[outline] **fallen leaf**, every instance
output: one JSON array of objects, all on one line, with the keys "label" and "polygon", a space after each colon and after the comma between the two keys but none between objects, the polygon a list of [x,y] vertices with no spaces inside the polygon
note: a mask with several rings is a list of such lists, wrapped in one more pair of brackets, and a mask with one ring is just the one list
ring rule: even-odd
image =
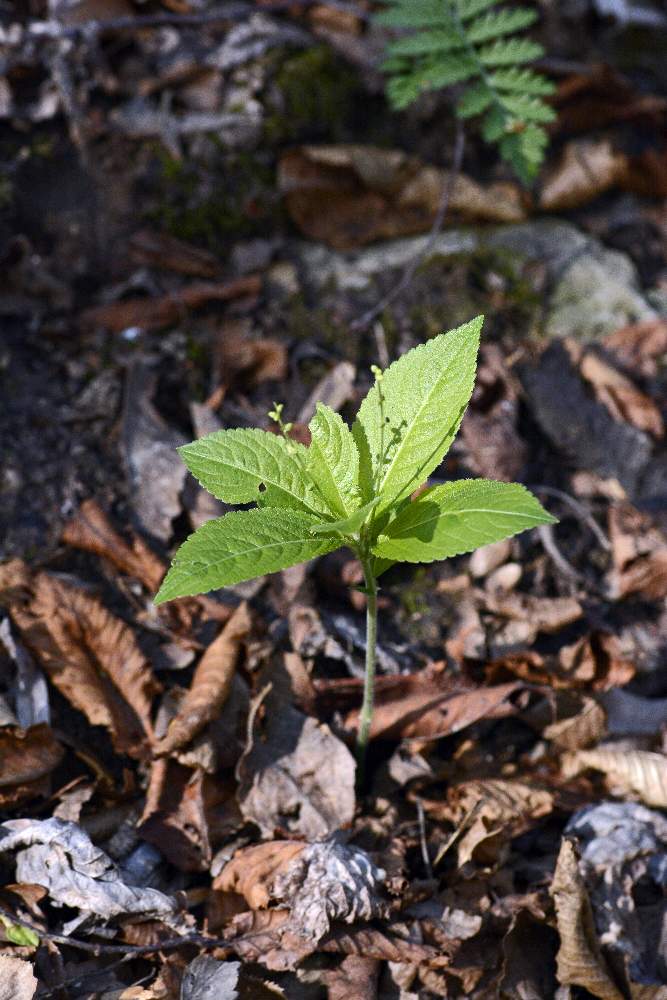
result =
[{"label": "fallen leaf", "polygon": [[171,722],[166,734],[156,743],[155,750],[156,755],[166,755],[185,746],[210,722],[218,716],[229,694],[242,644],[249,634],[252,626],[252,619],[247,605],[244,601],[235,611],[217,638],[206,649],[195,671],[190,689],[179,707],[177,715]]},{"label": "fallen leaf", "polygon": [[607,734],[606,714],[604,709],[594,698],[584,697],[580,709],[577,713],[550,724],[542,732],[543,737],[554,743],[559,747],[568,750],[578,750],[599,742]]},{"label": "fallen leaf", "polygon": [[208,868],[212,856],[207,805],[207,790],[203,785],[211,781],[202,770],[192,770],[172,760],[161,759],[152,762],[144,810],[138,826],[141,837],[158,848],[164,857],[182,871],[203,871]]},{"label": "fallen leaf", "polygon": [[358,955],[348,955],[336,967],[325,971],[322,978],[327,990],[328,1000],[349,1000],[353,997],[357,1000],[376,1000],[377,996],[378,978],[380,970],[380,962],[376,959]]},{"label": "fallen leaf", "polygon": [[557,959],[557,979],[562,986],[582,986],[600,1000],[623,1000],[623,994],[614,983],[601,952],[596,932],[590,903],[579,868],[577,856],[572,841],[563,838],[550,891],[555,905],[560,943]]},{"label": "fallen leaf", "polygon": [[558,109],[558,119],[554,126],[560,133],[581,132],[589,133],[593,129],[599,129],[616,122],[646,121],[660,125],[664,122],[666,103],[663,97],[641,91],[625,76],[612,67],[603,63],[593,63],[584,70],[567,76],[559,84],[553,102]]},{"label": "fallen leaf", "polygon": [[[476,686],[464,678],[453,678],[436,665],[413,674],[383,679],[384,683],[378,684],[376,701],[370,732],[370,739],[435,739],[457,732],[481,719],[503,717],[514,714],[517,710],[510,698],[526,689],[519,681],[493,686]],[[346,718],[345,725],[349,730],[358,727],[359,709],[354,709]]]},{"label": "fallen leaf", "polygon": [[167,917],[175,912],[175,900],[155,889],[138,887],[124,882],[116,865],[101,849],[94,845],[86,833],[76,824],[52,818],[45,820],[17,819],[0,824],[0,853],[16,853],[16,877],[18,881],[45,886],[54,903],[80,910],[85,914],[109,919],[129,914]]},{"label": "fallen leaf", "polygon": [[[340,145],[336,146],[303,146],[284,152],[279,164],[278,182],[293,221],[305,235],[339,249],[353,248],[381,239],[388,239],[427,231],[435,219],[448,176],[446,171],[423,164],[399,150],[388,150],[370,146]],[[459,174],[454,183],[449,202],[450,214],[459,218],[501,222],[518,222],[525,218],[522,195],[516,186],[509,184],[492,184],[486,189],[464,174]]]},{"label": "fallen leaf", "polygon": [[242,965],[238,962],[220,961],[208,955],[200,955],[189,964],[184,973],[181,987],[180,1000],[237,1000],[241,995],[237,989]]},{"label": "fallen leaf", "polygon": [[580,352],[577,345],[575,349],[579,355],[579,366],[582,375],[593,388],[596,397],[609,411],[616,420],[626,422],[658,439],[664,435],[664,424],[660,410],[651,397],[640,391],[627,376],[623,375],[592,349]]},{"label": "fallen leaf", "polygon": [[554,929],[546,924],[544,920],[537,920],[527,909],[521,909],[514,917],[511,925],[503,941],[503,973],[499,988],[499,997],[511,1000],[539,1000],[556,994],[556,967],[555,958],[558,945],[558,939]]},{"label": "fallen leaf", "polygon": [[214,880],[213,889],[241,894],[252,910],[267,908],[275,897],[273,889],[275,879],[289,867],[297,856],[304,850],[306,845],[301,841],[280,840],[247,847],[237,852]]},{"label": "fallen leaf", "polygon": [[256,275],[247,275],[228,282],[192,284],[158,298],[131,298],[91,308],[83,312],[80,317],[81,326],[85,329],[103,328],[118,333],[130,328],[139,328],[145,330],[157,330],[180,322],[191,312],[215,302],[225,302],[244,296],[256,296],[261,288],[261,278]]},{"label": "fallen leaf", "polygon": [[250,711],[256,718],[246,750],[238,765],[239,790],[238,799],[243,815],[257,824],[265,836],[271,836],[276,828],[311,839],[327,835],[351,822],[355,807],[355,764],[353,756],[343,742],[334,735],[329,726],[304,715],[291,704],[289,678],[282,665],[276,664],[262,675],[266,681],[270,675],[272,686],[262,703],[262,695]]},{"label": "fallen leaf", "polygon": [[156,372],[140,361],[130,365],[126,380],[122,422],[123,451],[129,485],[131,502],[142,529],[149,535],[167,543],[172,535],[172,520],[182,512],[180,496],[188,471],[175,452],[177,448],[186,443],[186,438],[166,424],[152,403],[157,381]]},{"label": "fallen leaf", "polygon": [[[87,717],[91,725],[102,725],[111,733],[116,750],[138,756],[144,755],[152,738],[151,707],[159,686],[129,627],[109,612],[99,600],[80,589],[41,572],[31,576],[25,565],[16,561],[3,567],[5,573],[0,575],[0,595],[9,605],[11,616],[20,630],[24,641],[60,692]],[[16,586],[19,581],[30,588],[27,593]]]},{"label": "fallen leaf", "polygon": [[[51,773],[62,760],[63,750],[50,729],[45,723],[24,730],[13,727],[0,727],[0,804],[5,805],[5,799],[15,805],[23,798],[29,797],[30,786]],[[17,800],[15,786],[26,786],[23,796]]]},{"label": "fallen leaf", "polygon": [[131,545],[115,530],[106,514],[94,499],[84,501],[75,515],[66,525],[62,534],[62,541],[69,545],[100,556],[106,559],[120,571],[140,581],[151,594],[158,589],[166,570],[166,565],[137,535],[133,535]]},{"label": "fallen leaf", "polygon": [[334,365],[316,384],[298,413],[297,422],[307,425],[315,414],[317,402],[322,402],[337,412],[354,396],[354,385],[356,377],[356,367],[349,362],[341,361]]},{"label": "fallen leaf", "polygon": [[33,971],[32,964],[19,958],[6,955],[0,955],[0,1000],[32,1000],[37,989],[38,983]]},{"label": "fallen leaf", "polygon": [[148,230],[141,230],[131,236],[129,243],[130,256],[134,263],[152,266],[200,278],[215,278],[220,276],[222,265],[214,255],[202,248],[194,246],[167,233]]},{"label": "fallen leaf", "polygon": [[610,785],[621,794],[634,793],[647,804],[667,809],[667,757],[661,754],[643,750],[619,750],[595,749],[593,750],[580,750],[565,754],[561,762],[562,773],[567,777],[575,775],[588,768],[600,771],[604,774]]},{"label": "fallen leaf", "polygon": [[646,378],[655,377],[658,370],[658,362],[667,351],[667,320],[659,318],[628,325],[603,338],[603,345],[613,353],[619,362]]},{"label": "fallen leaf", "polygon": [[243,319],[229,319],[223,323],[216,336],[213,351],[213,380],[219,387],[215,394],[217,404],[222,398],[221,388],[225,393],[231,386],[247,389],[268,381],[283,381],[287,376],[288,370],[287,353],[285,344],[275,339],[268,338],[256,339],[251,336],[248,322]]},{"label": "fallen leaf", "polygon": [[490,593],[486,592],[484,600],[486,610],[503,617],[513,620],[529,622],[534,633],[555,634],[581,618],[583,614],[582,606],[574,597],[543,598],[528,594],[519,594],[499,592]]},{"label": "fallen leaf", "polygon": [[553,810],[554,802],[552,794],[548,791],[517,781],[497,779],[471,781],[452,786],[447,792],[447,804],[440,809],[436,808],[438,817],[451,819],[457,826],[472,815],[472,822],[464,830],[457,843],[458,865],[462,866],[472,860],[488,864],[496,863],[510,840],[529,828],[534,821],[547,815]]},{"label": "fallen leaf", "polygon": [[637,593],[651,600],[660,600],[667,595],[667,539],[648,516],[638,511],[629,504],[614,504],[609,509],[608,519],[609,535],[612,547],[613,569],[607,578],[612,598],[621,599],[631,594]]},{"label": "fallen leaf", "polygon": [[608,139],[594,140],[584,139],[571,141],[565,145],[559,162],[551,170],[545,179],[540,193],[539,206],[543,211],[565,211],[580,207],[612,188],[622,183],[627,176],[628,160],[625,154],[615,150]]}]

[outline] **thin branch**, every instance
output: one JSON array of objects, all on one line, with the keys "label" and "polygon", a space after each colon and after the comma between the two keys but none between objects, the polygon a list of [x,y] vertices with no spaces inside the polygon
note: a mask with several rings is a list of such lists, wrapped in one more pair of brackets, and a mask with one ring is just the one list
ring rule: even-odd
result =
[{"label": "thin branch", "polygon": [[222,948],[230,948],[230,942],[222,938],[212,938],[196,933],[189,934],[164,940],[154,945],[139,946],[128,944],[112,944],[91,942],[46,931],[36,925],[17,916],[4,907],[0,906],[0,913],[14,924],[30,930],[40,938],[59,944],[97,955],[110,954],[118,954],[134,956],[156,953],[167,950],[171,950],[189,945],[195,945],[203,949]]},{"label": "thin branch", "polygon": [[465,134],[463,123],[457,119],[457,128],[451,169],[443,190],[438,210],[426,242],[421,250],[405,270],[401,279],[379,302],[351,324],[350,329],[354,332],[361,332],[382,313],[384,309],[406,290],[418,269],[434,248],[444,222],[455,183],[461,171],[465,147]]},{"label": "thin branch", "polygon": [[607,552],[611,551],[611,543],[606,535],[589,510],[582,503],[565,491],[549,486],[540,484],[536,484],[528,487],[535,492],[552,496],[566,503],[580,520],[587,525],[596,538],[602,548]]}]

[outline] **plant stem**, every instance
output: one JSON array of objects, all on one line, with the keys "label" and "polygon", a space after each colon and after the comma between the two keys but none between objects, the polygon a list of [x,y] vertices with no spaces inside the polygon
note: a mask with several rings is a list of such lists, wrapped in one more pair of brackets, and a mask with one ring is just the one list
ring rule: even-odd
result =
[{"label": "plant stem", "polygon": [[362,785],[364,779],[365,761],[373,709],[375,681],[377,642],[377,595],[378,589],[377,582],[373,569],[372,556],[368,555],[361,559],[364,575],[367,600],[366,617],[366,646],[364,687],[363,700],[359,720],[357,744],[358,784]]}]

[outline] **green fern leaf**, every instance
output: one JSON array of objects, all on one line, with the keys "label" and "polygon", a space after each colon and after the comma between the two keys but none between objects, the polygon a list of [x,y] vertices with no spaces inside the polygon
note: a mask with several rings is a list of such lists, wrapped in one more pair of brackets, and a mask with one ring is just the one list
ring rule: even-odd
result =
[{"label": "green fern leaf", "polygon": [[505,69],[500,69],[489,75],[489,82],[496,89],[500,91],[506,91],[535,96],[547,96],[553,94],[556,88],[552,82],[545,77],[529,69],[512,66]]},{"label": "green fern leaf", "polygon": [[426,27],[444,27],[451,22],[451,16],[442,0],[400,0],[396,2],[392,0],[392,8],[384,11],[376,16],[376,22],[384,26],[413,28]]},{"label": "green fern leaf", "polygon": [[489,68],[505,66],[515,66],[533,61],[543,55],[543,47],[529,39],[518,38],[512,39],[499,40],[478,50],[478,56],[482,65]]},{"label": "green fern leaf", "polygon": [[464,119],[480,114],[486,110],[494,101],[494,95],[492,90],[488,87],[484,81],[479,81],[466,89],[457,106],[457,112],[459,116]]},{"label": "green fern leaf", "polygon": [[476,45],[498,39],[504,35],[512,34],[533,24],[538,16],[535,10],[520,7],[512,9],[500,10],[496,12],[491,12],[477,19],[467,26],[466,31],[468,41]]},{"label": "green fern leaf", "polygon": [[509,111],[514,118],[524,122],[533,122],[541,124],[547,124],[555,120],[556,115],[553,109],[538,98],[527,95],[514,94],[502,96],[502,106]]},{"label": "green fern leaf", "polygon": [[443,53],[465,48],[465,42],[456,33],[438,30],[412,34],[389,44],[386,50],[390,56],[405,56],[429,54],[435,52]]},{"label": "green fern leaf", "polygon": [[496,4],[499,0],[456,0],[456,4],[458,15],[461,21],[465,22],[477,16]]}]

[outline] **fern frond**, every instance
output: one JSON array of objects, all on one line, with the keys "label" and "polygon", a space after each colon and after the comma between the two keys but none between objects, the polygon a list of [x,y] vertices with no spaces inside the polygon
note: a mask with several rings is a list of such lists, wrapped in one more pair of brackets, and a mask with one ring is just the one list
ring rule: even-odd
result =
[{"label": "fern frond", "polygon": [[482,66],[490,68],[504,66],[515,66],[531,62],[543,55],[543,50],[542,46],[528,39],[516,38],[518,39],[499,40],[478,50],[478,56]]},{"label": "fern frond", "polygon": [[496,12],[490,12],[466,26],[466,33],[469,43],[479,44],[495,40],[523,29],[533,24],[537,18],[537,12],[529,8],[519,7],[519,8],[500,10]]},{"label": "fern frond", "polygon": [[523,69],[516,66],[512,66],[505,69],[500,69],[490,75],[489,80],[492,87],[499,91],[514,92],[536,96],[547,96],[553,94],[556,88],[552,82],[540,74],[528,69]]},{"label": "fern frond", "polygon": [[456,0],[457,13],[460,20],[464,22],[473,18],[497,4],[498,0]]},{"label": "fern frond", "polygon": [[553,92],[553,85],[541,75],[524,66],[542,54],[541,45],[515,34],[535,23],[537,11],[527,6],[504,7],[499,5],[499,0],[386,0],[388,8],[378,19],[379,23],[410,31],[389,44],[383,68],[390,78],[386,90],[394,108],[405,108],[425,91],[465,84],[456,108],[457,115],[464,119],[482,115],[482,134],[486,141],[498,144],[501,155],[510,162],[524,181],[534,175],[543,157],[548,135],[541,126],[554,120],[554,111],[541,99]]}]

